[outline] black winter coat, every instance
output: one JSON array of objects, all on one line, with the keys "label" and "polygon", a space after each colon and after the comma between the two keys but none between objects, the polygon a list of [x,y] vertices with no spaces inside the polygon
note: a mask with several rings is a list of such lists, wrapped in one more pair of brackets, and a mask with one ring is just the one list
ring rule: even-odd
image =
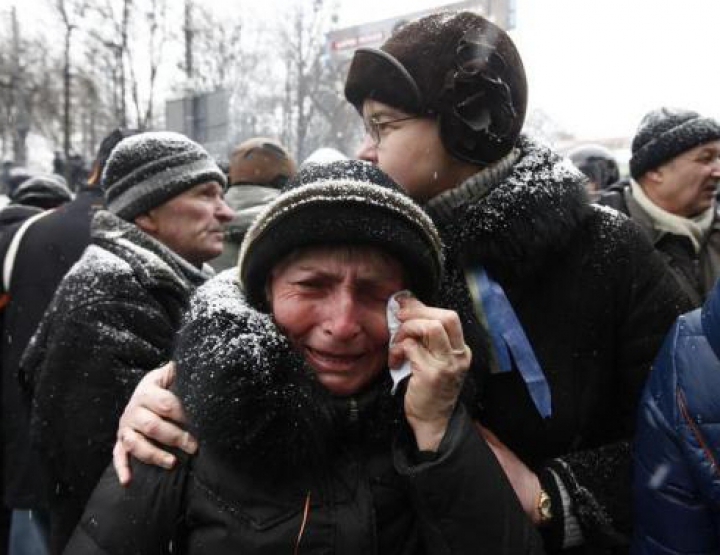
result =
[{"label": "black winter coat", "polygon": [[[33,223],[22,238],[13,269],[10,300],[4,311],[2,354],[2,406],[4,441],[4,481],[6,506],[21,509],[29,509],[47,506],[46,491],[40,464],[29,439],[29,422],[30,404],[28,393],[21,386],[19,367],[21,357],[64,275],[80,257],[90,240],[90,222],[93,215],[102,205],[103,195],[99,187],[82,190],[75,199]],[[19,225],[15,225],[0,241],[0,261],[4,259],[13,236]]]},{"label": "black winter coat", "polygon": [[169,360],[174,337],[191,292],[208,277],[136,227],[106,211],[98,211],[92,221],[92,243],[62,282],[20,364],[33,392],[32,430],[49,468],[53,552],[57,554],[68,539],[92,490],[110,460],[119,418],[137,383],[145,373]]},{"label": "black winter coat", "polygon": [[[523,138],[514,154],[454,190],[434,198],[427,207],[440,230],[447,247],[447,268],[442,303],[460,313],[467,339],[474,352],[472,373],[478,392],[467,404],[473,416],[479,419],[538,474],[553,503],[553,524],[544,530],[547,551],[569,553],[561,548],[571,536],[571,521],[564,516],[569,509],[579,518],[584,544],[579,553],[626,552],[631,526],[631,471],[629,447],[641,388],[664,336],[677,315],[691,306],[646,238],[633,222],[615,211],[589,205],[581,174],[551,151]],[[466,283],[465,270],[479,264],[504,288],[549,383],[552,399],[552,416],[545,420],[539,414],[518,371],[490,375],[487,340],[473,308],[474,302]]]},{"label": "black winter coat", "polygon": [[43,210],[34,206],[20,205],[16,205],[12,204],[0,209],[0,236],[4,240],[7,234],[11,234],[18,226],[21,223],[33,215],[43,212]]},{"label": "black winter coat", "polygon": [[420,454],[401,418],[401,398],[390,397],[388,375],[367,392],[348,399],[334,398],[315,380],[268,315],[257,312],[245,305],[232,269],[203,286],[195,297],[186,323],[179,335],[176,357],[178,368],[177,389],[201,443],[198,456],[171,472],[136,464],[129,489],[119,485],[111,467],[100,483],[66,552],[75,555],[227,554],[334,553],[339,555],[406,554],[486,554],[499,555],[542,553],[541,540],[522,511],[495,458],[462,407],[458,406],[436,456]]}]

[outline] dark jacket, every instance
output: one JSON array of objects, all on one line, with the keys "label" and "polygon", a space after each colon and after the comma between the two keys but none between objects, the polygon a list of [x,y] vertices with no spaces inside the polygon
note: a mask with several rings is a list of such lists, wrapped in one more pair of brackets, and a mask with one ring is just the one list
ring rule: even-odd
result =
[{"label": "dark jacket", "polygon": [[[5,506],[22,509],[28,509],[46,506],[44,481],[37,456],[32,450],[29,438],[29,397],[20,384],[19,364],[22,354],[35,331],[62,278],[81,255],[90,240],[90,221],[94,212],[102,206],[102,191],[94,188],[84,190],[73,200],[33,223],[23,236],[13,267],[10,300],[3,313],[4,324],[3,329],[2,358],[3,377],[2,384],[2,411],[5,471],[4,476],[5,496]],[[15,226],[0,241],[0,261],[4,259],[13,236],[19,226]]]},{"label": "dark jacket", "polygon": [[[447,264],[442,303],[459,312],[473,355],[472,377],[478,390],[472,403],[466,403],[474,417],[478,418],[538,474],[552,501],[554,520],[544,531],[547,551],[559,552],[571,522],[563,517],[568,504],[579,519],[585,543],[581,553],[610,552],[608,545],[624,553],[629,542],[631,508],[630,445],[640,391],[663,337],[678,314],[691,306],[639,228],[624,215],[588,204],[582,175],[552,152],[524,138],[515,153],[461,186],[434,199],[426,206],[440,230],[447,247]],[[488,344],[464,275],[467,269],[479,265],[502,286],[528,338],[549,385],[552,399],[552,417],[541,418],[516,367],[509,373],[490,374]]]},{"label": "dark jacket", "polygon": [[21,362],[33,393],[32,431],[40,446],[49,468],[53,553],[64,545],[82,512],[85,502],[110,459],[119,417],[137,383],[145,373],[169,360],[173,339],[190,294],[208,276],[186,262],[135,226],[106,211],[98,211],[92,222],[92,242],[80,260],[64,278]]},{"label": "dark jacket", "polygon": [[632,551],[634,555],[677,554],[709,555],[720,553],[720,406],[720,281],[704,306],[679,318],[669,334],[656,360],[641,402],[635,448],[635,473],[634,482],[636,527]]},{"label": "dark jacket", "polygon": [[608,191],[601,195],[598,204],[612,207],[631,217],[643,230],[667,264],[680,285],[691,300],[694,307],[700,306],[713,287],[719,275],[720,255],[720,218],[716,209],[715,218],[709,231],[705,236],[697,253],[689,237],[655,229],[653,220],[633,197],[629,180],[621,180]]},{"label": "dark jacket", "polygon": [[12,230],[17,228],[17,224],[21,223],[33,215],[43,212],[43,210],[34,206],[20,205],[8,205],[1,209],[0,210],[0,237],[6,237],[8,234],[12,234]]},{"label": "dark jacket", "polygon": [[302,360],[268,316],[247,307],[231,269],[199,289],[179,338],[175,356],[178,368],[177,389],[201,443],[198,455],[173,472],[136,465],[129,490],[119,486],[112,469],[103,477],[66,552],[75,555],[131,553],[135,555],[176,554],[294,553],[334,553],[339,555],[406,554],[542,554],[540,538],[526,518],[495,459],[462,406],[458,406],[436,456],[419,453],[401,415],[401,398],[391,397],[388,375],[369,390],[351,398],[333,398],[308,372]]}]

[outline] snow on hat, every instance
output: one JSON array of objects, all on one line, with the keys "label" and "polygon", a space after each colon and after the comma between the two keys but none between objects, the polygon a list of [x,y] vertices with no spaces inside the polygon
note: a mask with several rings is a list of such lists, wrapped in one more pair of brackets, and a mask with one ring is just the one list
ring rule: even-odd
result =
[{"label": "snow on hat", "polygon": [[198,184],[214,181],[225,187],[226,177],[215,161],[200,145],[181,134],[170,132],[145,132],[123,139],[112,151],[104,169],[102,180],[108,210],[128,221],[158,206]]},{"label": "snow on hat", "polygon": [[44,209],[49,209],[54,208],[72,200],[73,196],[65,181],[61,176],[49,174],[40,174],[29,178],[21,183],[13,192],[10,196],[11,203],[32,206]]},{"label": "snow on hat", "polygon": [[445,11],[424,17],[401,27],[379,49],[363,48],[356,49],[346,82],[345,97],[360,113],[365,99],[373,99],[410,113],[438,118],[443,145],[452,155],[466,162],[485,165],[500,159],[514,147],[524,121],[527,102],[527,84],[523,65],[517,49],[505,31],[479,15],[471,12],[449,12]]},{"label": "snow on hat", "polygon": [[662,107],[646,114],[642,119],[631,145],[632,156],[630,160],[630,173],[634,179],[638,179],[647,172],[656,168],[686,151],[708,142],[720,140],[720,124],[713,119],[704,117],[693,111],[673,108]]},{"label": "snow on hat", "polygon": [[301,164],[301,168],[309,164],[322,163],[328,163],[343,160],[347,160],[348,156],[336,149],[331,147],[321,147],[313,151]]},{"label": "snow on hat", "polygon": [[240,279],[249,302],[260,309],[267,309],[265,295],[266,284],[272,268],[286,256],[297,249],[312,246],[343,245],[368,245],[380,248],[398,259],[404,268],[409,287],[421,300],[432,301],[436,296],[442,272],[442,250],[440,238],[430,218],[385,174],[373,165],[355,160],[346,160],[325,164],[311,164],[301,169],[295,177],[289,181],[284,191],[260,213],[249,229],[241,246],[239,260]]}]

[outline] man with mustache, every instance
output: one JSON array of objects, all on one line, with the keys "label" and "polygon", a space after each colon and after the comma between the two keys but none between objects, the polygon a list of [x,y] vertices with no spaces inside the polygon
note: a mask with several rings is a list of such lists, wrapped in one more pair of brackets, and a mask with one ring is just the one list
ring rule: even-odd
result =
[{"label": "man with mustache", "polygon": [[622,181],[600,199],[600,204],[612,206],[631,217],[643,228],[659,253],[663,256],[682,288],[695,305],[699,306],[707,296],[720,274],[720,224],[718,220],[716,197],[720,173],[720,123],[692,111],[662,107],[644,116],[633,139],[630,166],[631,179]]},{"label": "man with mustache", "polygon": [[204,148],[178,133],[148,132],[123,139],[112,151],[102,177],[107,209],[96,212],[91,228],[91,245],[64,279],[20,363],[33,391],[32,427],[50,474],[51,553],[60,553],[81,514],[88,497],[110,459],[118,418],[140,377],[169,358],[175,334],[190,294],[214,272],[205,263],[220,254],[223,248],[223,227],[234,215],[223,199],[226,177]]}]

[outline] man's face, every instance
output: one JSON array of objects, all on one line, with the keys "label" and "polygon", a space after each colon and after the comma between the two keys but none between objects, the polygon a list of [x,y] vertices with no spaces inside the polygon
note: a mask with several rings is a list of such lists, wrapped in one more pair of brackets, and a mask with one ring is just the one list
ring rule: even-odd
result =
[{"label": "man's face", "polygon": [[223,249],[223,225],[231,220],[234,214],[223,200],[223,189],[217,182],[213,181],[197,185],[169,200],[163,204],[136,218],[135,222],[141,229],[154,237],[193,265],[199,266],[221,254]]},{"label": "man's face", "polygon": [[[363,119],[367,130],[374,125],[379,132],[375,140],[368,131],[358,153],[357,158],[373,163],[386,173],[395,181],[413,198],[419,202],[425,202],[440,193],[457,185],[475,172],[477,168],[468,169],[468,165],[462,163],[449,155],[441,143],[437,120],[425,117],[413,117],[409,114],[377,101],[369,99],[363,103]],[[394,123],[384,123],[401,119],[405,120]]]},{"label": "man's face", "polygon": [[327,247],[308,250],[289,257],[274,268],[270,281],[270,300],[275,320],[315,373],[319,382],[334,395],[348,396],[365,389],[387,367],[389,334],[386,316],[386,307],[389,296],[403,288],[402,268],[398,262],[375,249],[365,248],[344,249]]},{"label": "man's face", "polygon": [[720,141],[714,141],[696,147],[681,154],[646,175],[642,183],[647,196],[657,205],[667,211],[682,217],[694,217],[708,209],[714,202],[720,180]]}]

